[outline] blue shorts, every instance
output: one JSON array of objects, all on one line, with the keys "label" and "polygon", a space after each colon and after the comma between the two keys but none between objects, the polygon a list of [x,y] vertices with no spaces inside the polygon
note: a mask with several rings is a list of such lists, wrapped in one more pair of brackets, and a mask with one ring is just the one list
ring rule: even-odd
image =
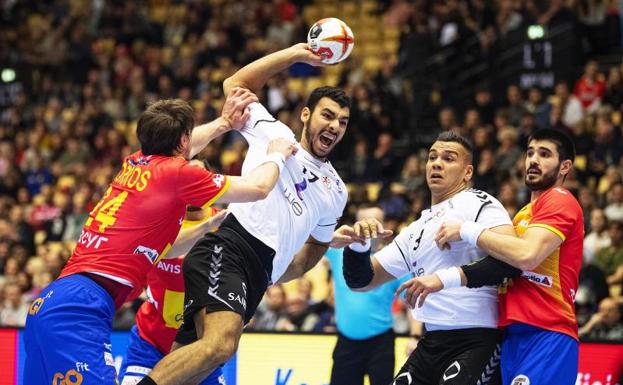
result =
[{"label": "blue shorts", "polygon": [[[120,370],[119,377],[121,381],[121,385],[135,385],[153,369],[153,368],[164,356],[157,348],[139,336],[137,327],[133,326],[131,330],[129,344],[126,357]],[[220,366],[207,378],[198,385],[224,385],[225,381]]]},{"label": "blue shorts", "polygon": [[84,385],[98,384],[107,385],[115,385],[116,375],[111,349],[110,338],[115,308],[111,297],[102,287],[87,277],[75,274],[58,280],[49,285],[31,305],[24,330],[24,339],[26,355],[23,380],[23,384]]},{"label": "blue shorts", "polygon": [[515,323],[507,327],[502,345],[501,366],[503,385],[538,385],[542,384],[575,385],[578,373],[578,362],[579,346],[577,341],[570,336],[562,333],[545,330],[537,327],[521,323]]}]

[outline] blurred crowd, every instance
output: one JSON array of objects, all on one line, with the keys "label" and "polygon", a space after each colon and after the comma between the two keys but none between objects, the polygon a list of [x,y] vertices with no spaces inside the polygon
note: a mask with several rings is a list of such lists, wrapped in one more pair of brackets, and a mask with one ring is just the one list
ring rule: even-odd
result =
[{"label": "blurred crowd", "polygon": [[[553,127],[568,132],[575,139],[578,154],[575,171],[565,183],[583,205],[586,228],[584,266],[576,299],[582,337],[623,340],[621,313],[623,274],[623,80],[621,63],[613,65],[587,59],[598,55],[621,51],[619,3],[607,0],[525,0],[367,1],[386,23],[401,29],[400,47],[375,70],[358,66],[357,55],[343,63],[338,83],[353,97],[351,121],[343,144],[336,151],[334,164],[349,185],[350,201],[342,220],[351,222],[358,207],[376,205],[384,209],[387,227],[398,231],[430,204],[424,172],[427,144],[409,141],[424,114],[434,114],[434,128],[428,135],[451,128],[472,139],[475,147],[475,187],[496,195],[512,215],[528,201],[529,193],[523,182],[523,152],[529,132],[539,127]],[[161,98],[182,98],[194,105],[197,124],[216,118],[223,103],[221,81],[246,63],[273,51],[304,40],[309,26],[301,15],[310,1],[117,1],[88,0],[18,1],[0,1],[0,68],[2,75],[0,109],[0,326],[23,326],[31,299],[56,278],[70,254],[89,212],[102,195],[124,156],[138,149],[135,133],[136,120],[147,104]],[[415,91],[408,70],[433,55],[436,50],[476,37],[478,60],[495,55],[497,47],[518,42],[529,24],[553,25],[567,22],[578,28],[582,48],[574,81],[559,81],[550,89],[524,88],[512,83],[504,85],[503,98],[485,81],[467,99],[456,102],[440,88],[429,90],[424,110],[412,109]],[[312,331],[325,332],[335,331],[331,284],[327,264],[321,263],[313,280],[306,278],[288,287],[270,287],[253,325],[256,330]],[[261,98],[277,117],[299,132],[299,113],[306,95],[288,89],[288,78],[321,75],[318,69],[298,65],[270,81]],[[213,141],[200,155],[216,171],[239,175],[247,144],[235,132]],[[118,314],[114,323],[119,327],[131,326],[138,303],[129,303]],[[406,331],[405,308],[399,301],[395,305],[396,331]],[[4,68],[15,69],[15,82]]]}]

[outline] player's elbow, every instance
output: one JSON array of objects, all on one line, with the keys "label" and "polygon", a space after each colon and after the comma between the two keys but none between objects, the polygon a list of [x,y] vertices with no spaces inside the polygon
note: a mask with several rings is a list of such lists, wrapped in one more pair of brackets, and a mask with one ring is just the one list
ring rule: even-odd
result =
[{"label": "player's elbow", "polygon": [[256,194],[257,200],[262,200],[267,198],[272,189],[272,187],[267,185],[261,185],[256,187]]},{"label": "player's elbow", "polygon": [[519,258],[515,266],[519,269],[523,271],[530,271],[537,267],[540,263],[540,258],[536,251],[530,250]]},{"label": "player's elbow", "polygon": [[223,80],[223,87],[224,95],[228,95],[231,90],[236,87],[249,88],[248,86],[238,79],[237,80],[236,74],[235,74]]}]

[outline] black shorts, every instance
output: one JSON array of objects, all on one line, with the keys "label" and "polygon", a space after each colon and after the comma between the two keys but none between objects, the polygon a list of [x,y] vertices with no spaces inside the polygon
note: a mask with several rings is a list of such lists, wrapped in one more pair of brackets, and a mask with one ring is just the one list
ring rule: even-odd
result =
[{"label": "black shorts", "polygon": [[463,329],[426,332],[419,342],[416,348],[394,379],[393,385],[501,385],[500,368],[500,345],[502,338],[502,332],[496,329],[484,328]]},{"label": "black shorts", "polygon": [[197,340],[194,318],[195,312],[205,308],[206,313],[221,311],[230,311],[240,314],[245,324],[252,318],[269,284],[272,271],[272,261],[276,252],[248,233],[236,219],[233,214],[229,214],[216,232],[208,234],[196,243],[184,259],[183,269],[185,288],[185,298],[184,321],[176,337],[176,342],[184,345]]}]

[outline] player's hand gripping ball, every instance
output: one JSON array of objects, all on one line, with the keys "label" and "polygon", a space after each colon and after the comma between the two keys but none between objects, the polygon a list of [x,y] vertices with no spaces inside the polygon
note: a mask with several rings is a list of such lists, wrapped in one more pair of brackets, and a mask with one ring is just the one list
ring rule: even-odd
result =
[{"label": "player's hand gripping ball", "polygon": [[351,29],[342,21],[336,18],[326,18],[318,21],[312,26],[308,34],[308,45],[313,52],[323,57],[322,62],[326,64],[335,64],[347,58],[350,54],[354,46],[354,36]]}]

